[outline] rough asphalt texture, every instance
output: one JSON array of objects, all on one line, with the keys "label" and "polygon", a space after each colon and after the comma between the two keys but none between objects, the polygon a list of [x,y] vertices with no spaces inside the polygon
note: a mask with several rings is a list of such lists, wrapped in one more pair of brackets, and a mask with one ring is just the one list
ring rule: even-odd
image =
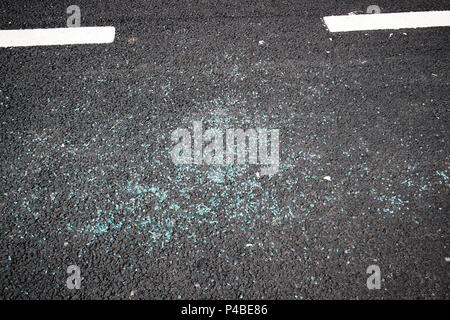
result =
[{"label": "rough asphalt texture", "polygon": [[[117,27],[114,44],[0,49],[0,238],[0,298],[5,299],[317,299],[449,299],[449,189],[449,67],[450,37],[449,28],[329,34],[321,17],[365,10],[373,1],[155,1],[132,0],[95,4],[91,1],[76,1],[82,12],[82,26],[109,25]],[[170,135],[176,128],[191,128],[194,120],[202,120],[205,128],[257,128],[280,129],[280,171],[271,177],[256,177],[259,166],[176,166],[170,158]],[[0,4],[0,29],[66,27],[65,9],[74,1],[41,1],[31,4],[8,0]],[[377,1],[383,12],[450,10],[449,1]],[[66,288],[68,265],[79,265],[83,279],[80,291]],[[366,268],[374,263],[381,267],[381,290],[368,290]]]}]

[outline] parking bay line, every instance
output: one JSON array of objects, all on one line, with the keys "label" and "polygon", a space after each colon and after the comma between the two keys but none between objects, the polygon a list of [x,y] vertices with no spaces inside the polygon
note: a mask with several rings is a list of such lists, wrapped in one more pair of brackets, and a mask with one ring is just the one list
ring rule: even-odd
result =
[{"label": "parking bay line", "polygon": [[439,27],[446,27],[450,26],[450,11],[426,11],[422,12],[412,12],[390,13],[369,14],[355,15],[327,16],[323,18],[326,25],[330,32],[340,32],[361,31],[374,30],[397,29],[416,28]]},{"label": "parking bay line", "polygon": [[1,30],[0,31],[0,47],[14,47],[37,46],[66,45],[85,44],[92,44],[113,43],[115,36],[115,27],[111,26],[101,26],[99,27],[83,27],[36,29]]}]

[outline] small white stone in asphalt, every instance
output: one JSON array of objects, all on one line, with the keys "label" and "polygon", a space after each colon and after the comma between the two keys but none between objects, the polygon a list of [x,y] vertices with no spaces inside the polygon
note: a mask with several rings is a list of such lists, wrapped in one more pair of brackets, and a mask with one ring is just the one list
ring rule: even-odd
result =
[{"label": "small white stone in asphalt", "polygon": [[265,44],[264,40],[261,40],[257,43],[260,45],[264,45]]},{"label": "small white stone in asphalt", "polygon": [[326,176],[322,179],[329,181],[331,181],[331,177],[330,176]]},{"label": "small white stone in asphalt", "polygon": [[450,257],[445,257],[445,261],[448,262],[450,262]]},{"label": "small white stone in asphalt", "polygon": [[68,246],[68,242],[64,242],[64,247]]}]

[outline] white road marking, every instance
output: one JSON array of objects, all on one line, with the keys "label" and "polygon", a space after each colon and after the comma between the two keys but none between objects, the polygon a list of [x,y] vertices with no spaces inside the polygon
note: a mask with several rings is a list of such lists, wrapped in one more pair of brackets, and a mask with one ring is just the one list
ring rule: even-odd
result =
[{"label": "white road marking", "polygon": [[13,47],[36,46],[64,45],[83,44],[90,44],[113,43],[115,36],[115,28],[111,26],[104,26],[100,27],[85,27],[63,28],[35,29],[5,30],[0,30],[0,47]]},{"label": "white road marking", "polygon": [[324,17],[324,20],[330,32],[343,32],[358,31],[373,30],[394,29],[415,28],[438,27],[446,27],[450,26],[450,11],[429,11],[425,12],[414,12],[392,13],[369,14],[355,15],[331,16]]}]

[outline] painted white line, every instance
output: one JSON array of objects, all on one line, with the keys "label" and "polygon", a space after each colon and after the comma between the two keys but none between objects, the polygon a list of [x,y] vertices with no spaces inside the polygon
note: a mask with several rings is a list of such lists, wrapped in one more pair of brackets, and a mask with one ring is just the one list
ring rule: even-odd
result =
[{"label": "painted white line", "polygon": [[85,27],[63,28],[35,29],[7,30],[0,30],[0,47],[12,47],[35,46],[65,45],[82,44],[89,44],[112,43],[115,37],[115,28],[111,26],[104,26],[100,27]]},{"label": "painted white line", "polygon": [[324,20],[330,32],[341,32],[358,31],[373,30],[394,29],[415,28],[438,27],[446,27],[450,26],[450,11],[429,11],[425,12],[415,12],[393,13],[368,14],[356,15],[332,16],[324,17]]}]

